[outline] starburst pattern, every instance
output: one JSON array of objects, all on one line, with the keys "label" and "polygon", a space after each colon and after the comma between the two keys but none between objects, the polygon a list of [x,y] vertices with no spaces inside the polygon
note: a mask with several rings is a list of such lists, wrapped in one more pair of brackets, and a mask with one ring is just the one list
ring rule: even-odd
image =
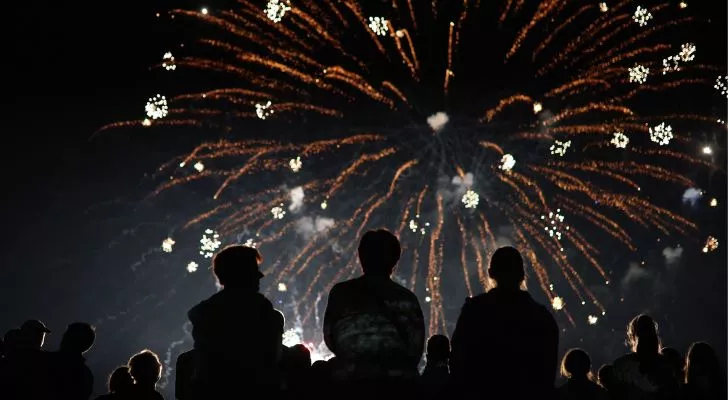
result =
[{"label": "starburst pattern", "polygon": [[161,247],[163,251],[167,253],[171,253],[176,242],[171,238],[167,237],[169,238],[164,239]]},{"label": "starburst pattern", "polygon": [[647,80],[650,71],[649,68],[643,65],[635,64],[634,67],[629,68],[629,78],[630,82],[634,82],[640,84],[644,84]]},{"label": "starburst pattern", "polygon": [[385,36],[389,29],[388,22],[385,18],[376,16],[378,17],[369,17],[369,26],[372,31],[377,35],[381,36]]},{"label": "starburst pattern", "polygon": [[684,62],[689,62],[694,60],[695,59],[696,47],[693,43],[686,43],[681,46],[681,50],[679,54],[679,58]]},{"label": "starburst pattern", "polygon": [[552,299],[552,308],[557,311],[562,310],[564,307],[565,303],[563,299],[563,298],[557,296]]},{"label": "starburst pattern", "polygon": [[608,6],[606,2],[600,2],[599,4],[599,8],[601,12],[605,13],[609,10]]},{"label": "starburst pattern", "polygon": [[302,162],[300,157],[296,157],[295,159],[290,159],[289,162],[290,169],[295,173],[299,172],[301,170],[302,166]]},{"label": "starburst pattern", "polygon": [[571,141],[570,140],[566,141],[562,141],[556,140],[552,146],[550,147],[550,151],[552,155],[557,155],[561,157],[563,157],[565,154],[567,150],[571,145]]},{"label": "starburst pattern", "polygon": [[472,190],[468,190],[463,196],[461,201],[466,209],[473,209],[477,207],[479,203],[479,196],[476,192]]},{"label": "starburst pattern", "polygon": [[680,71],[680,63],[681,59],[679,55],[673,55],[663,59],[663,67],[662,71],[663,75],[667,74],[667,73]]},{"label": "starburst pattern", "polygon": [[279,23],[283,18],[287,12],[291,10],[290,3],[286,1],[276,0],[269,0],[266,7],[265,11],[266,17],[275,23]]},{"label": "starburst pattern", "polygon": [[621,148],[622,149],[626,148],[629,142],[629,140],[628,136],[623,133],[625,132],[618,131],[616,132],[615,132],[613,137],[610,142],[612,144],[617,148]]},{"label": "starburst pattern", "polygon": [[543,105],[539,102],[534,102],[533,106],[533,110],[534,114],[536,114],[540,113],[543,109]]},{"label": "starburst pattern", "polygon": [[176,66],[175,59],[171,52],[167,52],[163,55],[163,59],[162,66],[163,68],[168,71],[172,71],[176,70]]},{"label": "starburst pattern", "polygon": [[564,223],[565,217],[561,214],[561,210],[557,208],[556,212],[549,212],[548,215],[542,215],[541,220],[544,226],[544,230],[548,233],[549,237],[555,238],[557,240],[562,240],[562,232],[568,231],[570,229],[569,226]]},{"label": "starburst pattern", "polygon": [[589,325],[596,325],[598,321],[598,317],[594,315],[589,315],[587,318]]},{"label": "starburst pattern", "polygon": [[193,273],[197,271],[199,266],[196,262],[192,261],[187,264],[186,269],[188,273]]},{"label": "starburst pattern", "polygon": [[512,170],[516,163],[516,161],[514,157],[510,154],[506,154],[501,158],[499,168],[504,171],[508,171]]},{"label": "starburst pattern", "polygon": [[154,120],[163,118],[168,115],[168,105],[166,97],[159,94],[149,99],[145,107],[146,115]]},{"label": "starburst pattern", "polygon": [[703,248],[703,252],[705,253],[712,252],[718,249],[719,244],[718,240],[714,237],[710,235],[707,239],[705,244]]},{"label": "starburst pattern", "polygon": [[718,76],[715,83],[714,88],[719,91],[721,95],[728,97],[728,76]]},{"label": "starburst pattern", "polygon": [[200,161],[199,161],[195,163],[193,167],[197,172],[203,172],[205,168],[204,164]]},{"label": "starburst pattern", "polygon": [[646,26],[649,21],[653,18],[652,14],[647,9],[640,6],[638,6],[633,16],[633,20],[641,26]]},{"label": "starburst pattern", "polygon": [[216,250],[221,246],[220,235],[215,231],[211,229],[206,229],[200,240],[200,249],[199,253],[205,258],[212,258]]},{"label": "starburst pattern", "polygon": [[656,126],[649,128],[650,139],[661,146],[668,145],[673,138],[672,128],[670,125],[666,125],[664,122]]},{"label": "starburst pattern", "polygon": [[283,219],[286,213],[284,209],[282,204],[280,205],[272,208],[271,211],[272,214],[274,219]]}]

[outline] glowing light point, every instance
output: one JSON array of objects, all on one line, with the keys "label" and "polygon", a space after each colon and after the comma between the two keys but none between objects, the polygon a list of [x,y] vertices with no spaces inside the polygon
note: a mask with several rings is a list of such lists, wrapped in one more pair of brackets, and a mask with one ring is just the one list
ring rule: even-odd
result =
[{"label": "glowing light point", "polygon": [[206,229],[200,240],[200,249],[199,253],[206,258],[212,258],[216,250],[221,246],[221,242],[219,239],[219,234],[211,229]]},{"label": "glowing light point", "polygon": [[512,170],[516,163],[516,161],[514,157],[510,154],[505,154],[501,159],[499,168],[504,171],[508,171]]},{"label": "glowing light point", "polygon": [[209,12],[207,8],[203,7],[200,12],[204,15],[208,15]]},{"label": "glowing light point", "polygon": [[581,305],[585,305],[586,303],[587,302],[583,301],[582,300]]},{"label": "glowing light point", "polygon": [[562,310],[565,304],[563,298],[559,297],[554,297],[552,301],[552,308],[557,311]]},{"label": "glowing light point", "polygon": [[405,36],[405,31],[402,29],[395,31],[395,35],[399,38],[401,38]]},{"label": "glowing light point", "polygon": [[176,70],[175,58],[174,57],[171,52],[167,52],[163,55],[163,59],[162,66],[164,69],[168,71],[172,71]]},{"label": "glowing light point", "polygon": [[463,196],[461,201],[467,209],[473,209],[477,207],[479,203],[479,195],[475,192],[472,190],[468,190]]},{"label": "glowing light point", "polygon": [[289,161],[289,165],[291,169],[294,173],[296,173],[300,171],[302,167],[302,162],[300,157],[296,157],[295,159],[290,159]]},{"label": "glowing light point", "polygon": [[154,120],[166,117],[168,114],[168,105],[165,96],[158,94],[157,95],[149,99],[145,107],[146,115]]},{"label": "glowing light point", "polygon": [[265,104],[261,104],[259,103],[255,104],[256,114],[261,120],[265,120],[269,117],[275,112],[271,109],[272,103],[273,102],[269,101]]},{"label": "glowing light point", "polygon": [[679,4],[679,8],[684,9],[688,7],[688,4],[686,2],[682,1]]},{"label": "glowing light point", "polygon": [[663,67],[662,72],[665,76],[667,73],[680,71],[680,64],[679,64],[681,60],[680,55],[674,55],[663,59]]},{"label": "glowing light point", "polygon": [[173,251],[173,247],[176,242],[171,238],[167,237],[169,238],[164,239],[161,247],[163,251],[167,253],[171,253]]},{"label": "glowing light point", "polygon": [[710,146],[706,146],[702,148],[702,153],[706,155],[712,155],[713,152],[711,147]]},{"label": "glowing light point", "polygon": [[431,297],[430,296],[426,296],[425,298],[425,302],[428,303],[432,302],[431,301]]},{"label": "glowing light point", "polygon": [[641,26],[646,26],[648,22],[649,21],[653,18],[652,14],[645,8],[638,6],[633,16],[633,20]]},{"label": "glowing light point", "polygon": [[694,60],[695,58],[696,46],[692,43],[686,43],[681,46],[681,50],[679,54],[678,55],[680,59],[684,62],[689,62]]},{"label": "glowing light point", "polygon": [[617,148],[626,148],[629,142],[629,138],[622,132],[620,131],[616,131],[618,132],[615,132],[613,137],[611,141],[609,142],[612,144]]},{"label": "glowing light point", "polygon": [[706,253],[715,251],[719,247],[719,243],[717,239],[713,236],[709,236],[707,239],[702,252]]},{"label": "glowing light point", "polygon": [[198,269],[198,265],[196,262],[192,261],[190,262],[189,262],[186,268],[186,269],[189,273],[193,273],[197,271]]},{"label": "glowing light point", "polygon": [[197,161],[199,162],[195,163],[193,167],[196,171],[201,172],[203,171],[205,167],[203,163],[201,161]]},{"label": "glowing light point", "polygon": [[274,219],[283,219],[286,213],[284,209],[283,208],[283,203],[279,206],[273,207],[271,210]]},{"label": "glowing light point", "polygon": [[565,154],[567,150],[571,145],[571,140],[564,142],[556,140],[552,146],[550,147],[550,151],[552,155],[557,155],[563,157]]},{"label": "glowing light point", "polygon": [[[557,208],[556,212],[549,212],[548,215],[542,215],[541,220],[544,225],[544,229],[549,235],[549,237],[556,238],[556,240],[561,240],[562,234],[562,230],[569,230],[569,226],[564,224],[565,217],[561,214],[561,210]],[[560,250],[563,251],[563,248]]]},{"label": "glowing light point", "polygon": [[274,0],[269,0],[266,7],[265,11],[266,17],[272,21],[272,22],[277,23],[281,21],[287,12],[291,10],[290,4],[286,1]]},{"label": "glowing light point", "polygon": [[281,282],[282,283],[278,283],[277,288],[278,291],[281,292],[287,292],[287,288],[286,284]]},{"label": "glowing light point", "polygon": [[414,233],[417,232],[419,226],[418,225],[417,220],[416,222],[413,218],[412,220],[410,220],[408,225],[410,230]]},{"label": "glowing light point", "polygon": [[642,84],[646,82],[650,71],[648,67],[639,64],[635,64],[635,67],[628,68],[629,74],[629,81],[635,83]]},{"label": "glowing light point", "polygon": [[599,4],[599,8],[602,13],[607,12],[609,8],[606,2],[602,2],[600,3]]},{"label": "glowing light point", "polygon": [[673,137],[672,128],[670,125],[666,125],[664,122],[659,125],[649,128],[650,139],[661,146],[669,144]]},{"label": "glowing light point", "polygon": [[598,320],[598,317],[593,315],[589,315],[587,319],[589,324],[592,325],[593,325],[597,324]]},{"label": "glowing light point", "polygon": [[533,106],[533,110],[534,114],[536,114],[540,113],[543,109],[543,107],[541,103],[539,102],[534,102]]},{"label": "glowing light point", "polygon": [[717,207],[718,203],[718,200],[715,198],[711,199],[711,200],[709,204],[712,207]]},{"label": "glowing light point", "polygon": [[149,118],[145,118],[142,122],[142,126],[147,127],[151,126],[151,120]]},{"label": "glowing light point", "polygon": [[257,248],[257,244],[251,237],[244,242],[244,246],[253,248]]},{"label": "glowing light point", "polygon": [[728,76],[724,77],[725,76],[720,76],[716,79],[716,83],[714,86],[715,89],[719,91],[721,95],[728,97]]},{"label": "glowing light point", "polygon": [[376,35],[381,36],[385,36],[389,29],[388,22],[385,18],[381,17],[369,17],[369,27]]}]

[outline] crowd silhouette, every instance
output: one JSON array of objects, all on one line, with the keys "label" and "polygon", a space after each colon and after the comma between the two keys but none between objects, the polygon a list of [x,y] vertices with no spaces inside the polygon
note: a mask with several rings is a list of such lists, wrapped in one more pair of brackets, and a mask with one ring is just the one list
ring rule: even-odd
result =
[{"label": "crowd silhouette", "polygon": [[[323,326],[324,341],[335,357],[312,364],[309,349],[301,344],[290,347],[283,346],[284,317],[260,291],[262,255],[254,248],[238,245],[226,247],[213,258],[212,268],[221,290],[193,307],[187,315],[192,325],[193,348],[177,357],[175,372],[175,398],[182,400],[264,398],[283,399],[486,399],[701,400],[726,399],[726,379],[715,352],[707,343],[693,342],[684,358],[676,348],[662,347],[657,324],[649,315],[638,315],[627,324],[627,343],[631,352],[600,368],[595,379],[589,354],[583,349],[569,349],[561,360],[560,371],[567,383],[557,388],[559,329],[550,309],[536,302],[524,288],[524,261],[516,248],[503,247],[493,253],[488,271],[495,287],[465,301],[451,339],[444,335],[434,335],[425,343],[425,321],[420,304],[414,293],[390,279],[402,253],[397,237],[384,229],[364,233],[357,248],[363,276],[336,285],[330,290]],[[9,330],[0,342],[0,399],[86,400],[92,397],[93,377],[83,355],[94,345],[95,329],[85,322],[68,325],[57,352],[44,350],[45,335],[51,332],[41,321],[28,320],[19,328]],[[157,354],[143,349],[109,375],[107,392],[97,400],[165,399],[156,389],[164,368]],[[423,370],[418,370],[424,351],[426,360]]]}]

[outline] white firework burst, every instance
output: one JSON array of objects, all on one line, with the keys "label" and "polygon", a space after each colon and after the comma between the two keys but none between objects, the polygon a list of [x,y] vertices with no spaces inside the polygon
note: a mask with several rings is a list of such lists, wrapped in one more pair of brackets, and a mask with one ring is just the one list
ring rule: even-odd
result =
[{"label": "white firework burst", "polygon": [[287,12],[291,10],[290,3],[286,1],[274,0],[269,0],[266,7],[265,11],[266,17],[275,23],[280,22],[283,18]]},{"label": "white firework burst", "polygon": [[144,118],[146,119],[142,120],[142,126],[147,127],[151,126],[151,120],[148,118]]},{"label": "white firework burst", "polygon": [[534,114],[538,114],[539,113],[543,110],[543,106],[542,103],[538,102],[534,102],[533,106],[533,110]]},{"label": "white firework burst", "polygon": [[247,247],[256,248],[257,248],[257,243],[251,238],[250,238],[246,240],[243,245]]},{"label": "white firework burst", "polygon": [[220,237],[218,233],[211,229],[206,229],[200,240],[200,249],[199,254],[206,258],[212,258],[215,252],[221,245]]},{"label": "white firework burst", "polygon": [[633,16],[633,20],[641,26],[646,26],[647,24],[653,17],[649,10],[640,6],[638,6]]},{"label": "white firework burst", "polygon": [[283,219],[286,213],[284,209],[283,208],[283,203],[279,206],[273,207],[271,210],[274,219]]},{"label": "white firework burst", "polygon": [[302,167],[302,162],[300,157],[296,157],[295,159],[290,159],[289,161],[289,165],[291,169],[294,173],[296,173],[300,171]]},{"label": "white firework burst", "polygon": [[674,136],[673,135],[671,126],[664,123],[664,122],[659,125],[649,128],[650,138],[652,141],[662,146],[664,145],[668,145]]},{"label": "white firework burst", "polygon": [[663,67],[662,71],[663,75],[667,74],[667,73],[680,71],[680,63],[681,59],[679,55],[674,55],[663,59]]},{"label": "white firework burst", "polygon": [[508,171],[512,170],[516,163],[516,161],[514,157],[510,154],[505,154],[501,159],[500,163],[499,168],[504,171]]},{"label": "white firework burst", "polygon": [[601,12],[607,12],[609,8],[606,2],[602,2],[598,4]]},{"label": "white firework burst", "polygon": [[277,288],[278,291],[281,292],[287,292],[287,286],[286,284],[281,282],[282,283],[278,283]]},{"label": "white firework burst", "polygon": [[188,263],[186,269],[188,272],[189,273],[193,273],[197,271],[199,266],[196,262],[192,261]]},{"label": "white firework burst", "polygon": [[265,120],[275,113],[273,109],[271,109],[272,105],[272,101],[268,101],[264,104],[260,104],[260,103],[255,104],[256,114],[261,120]]},{"label": "white firework burst", "polygon": [[323,201],[320,206],[322,210],[326,210],[328,206],[328,205],[327,201]]},{"label": "white firework burst", "polygon": [[171,52],[167,52],[163,55],[163,59],[162,66],[163,68],[168,71],[172,71],[176,70],[176,66],[175,59]]},{"label": "white firework burst", "polygon": [[169,238],[164,239],[161,246],[162,250],[167,253],[171,253],[173,251],[173,247],[176,242],[171,238],[167,237]]},{"label": "white firework burst", "polygon": [[471,190],[467,190],[465,194],[463,196],[461,201],[467,209],[473,209],[477,207],[479,203],[479,196],[475,191]]},{"label": "white firework burst", "polygon": [[558,297],[554,297],[552,301],[552,308],[557,311],[562,310],[564,307],[565,303],[563,299],[563,298],[556,296]]},{"label": "white firework burst", "polygon": [[381,17],[369,17],[369,27],[376,35],[381,36],[385,36],[389,29],[388,22],[385,18]]},{"label": "white firework burst", "polygon": [[609,142],[612,144],[617,148],[626,148],[629,142],[629,138],[623,132],[619,131],[615,132],[613,137],[611,141]]},{"label": "white firework burst", "polygon": [[168,114],[168,106],[167,102],[166,97],[159,94],[155,96],[150,98],[149,99],[145,107],[146,115],[150,118],[155,119],[160,119],[166,117]]},{"label": "white firework burst", "polygon": [[689,62],[694,60],[695,58],[696,46],[692,43],[686,43],[681,46],[681,50],[679,54],[678,55],[680,59],[684,62]]},{"label": "white firework burst", "polygon": [[642,84],[646,82],[650,71],[648,67],[639,64],[635,64],[635,67],[628,68],[629,74],[629,81],[635,83]]},{"label": "white firework burst", "polygon": [[569,226],[564,223],[565,217],[561,214],[561,210],[557,208],[556,212],[551,212],[547,215],[542,215],[541,220],[544,225],[544,230],[548,233],[550,237],[556,238],[557,240],[561,240],[562,236],[562,231],[569,231]]},{"label": "white firework burst", "polygon": [[205,168],[204,164],[200,161],[196,162],[193,167],[196,171],[201,172],[205,169]]},{"label": "white firework burst", "polygon": [[726,96],[728,97],[728,76],[724,77],[725,76],[718,76],[715,83],[714,88],[719,91],[721,95]]},{"label": "white firework burst", "polygon": [[719,246],[719,242],[718,241],[715,237],[711,236],[709,236],[706,241],[706,244],[704,245],[703,252],[706,253],[711,252],[717,250]]},{"label": "white firework burst", "polygon": [[552,146],[550,147],[550,151],[552,155],[557,155],[563,157],[565,154],[567,150],[571,145],[571,141],[566,141],[564,142],[556,140]]},{"label": "white firework burst", "polygon": [[596,325],[598,321],[598,317],[593,315],[589,315],[587,318],[588,323],[591,325]]}]

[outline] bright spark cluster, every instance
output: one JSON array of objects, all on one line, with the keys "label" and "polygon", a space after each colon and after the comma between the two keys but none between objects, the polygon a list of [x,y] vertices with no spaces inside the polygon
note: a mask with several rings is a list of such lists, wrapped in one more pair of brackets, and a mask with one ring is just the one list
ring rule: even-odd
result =
[{"label": "bright spark cluster", "polygon": [[290,159],[289,162],[289,166],[291,170],[295,173],[299,172],[301,170],[302,166],[302,162],[300,157],[296,157],[295,159]]},{"label": "bright spark cluster", "polygon": [[705,244],[703,248],[703,252],[705,253],[712,252],[718,249],[719,245],[718,241],[715,237],[711,236],[710,235],[707,239]]},{"label": "bright spark cluster", "polygon": [[272,103],[271,101],[268,101],[264,104],[256,103],[255,106],[256,112],[256,114],[261,120],[265,120],[275,113],[273,109],[271,109]]},{"label": "bright spark cluster", "polygon": [[186,269],[188,273],[193,273],[197,271],[199,266],[196,262],[192,261],[188,263]]},{"label": "bright spark cluster", "polygon": [[[409,229],[414,233],[418,233],[418,230],[421,235],[425,235],[430,225],[429,221],[425,223],[421,226],[420,225],[416,219],[411,219],[408,224]],[[419,215],[417,215],[416,218],[419,219]]]},{"label": "bright spark cluster", "polygon": [[718,200],[716,198],[712,198],[709,204],[712,207],[717,207],[718,203]]},{"label": "bright spark cluster", "polygon": [[205,169],[205,168],[204,164],[200,161],[199,161],[195,163],[193,167],[196,171],[201,172]]},{"label": "bright spark cluster", "polygon": [[650,138],[651,140],[661,146],[668,145],[673,138],[672,127],[664,122],[656,126],[649,128]]},{"label": "bright spark cluster", "polygon": [[251,237],[244,242],[244,246],[252,248],[257,248],[257,244]]},{"label": "bright spark cluster", "polygon": [[599,6],[600,11],[604,13],[608,11],[609,10],[608,6],[606,2],[601,2],[600,1]]},{"label": "bright spark cluster", "polygon": [[721,95],[728,97],[728,76],[724,77],[725,76],[718,76],[715,83],[714,88],[719,91]]},{"label": "bright spark cluster", "polygon": [[621,148],[622,149],[626,148],[629,142],[629,140],[628,136],[623,133],[625,132],[620,131],[616,131],[618,132],[615,132],[611,141],[609,142],[612,144],[617,148]]},{"label": "bright spark cluster", "polygon": [[168,71],[172,71],[176,70],[176,66],[175,59],[171,52],[167,52],[163,55],[163,59],[162,66],[163,68]]},{"label": "bright spark cluster", "polygon": [[561,157],[563,157],[565,154],[567,150],[571,145],[571,141],[570,140],[566,141],[562,141],[556,140],[552,146],[550,147],[550,151],[552,155],[557,155]]},{"label": "bright spark cluster", "polygon": [[556,296],[558,297],[554,297],[552,301],[552,308],[557,311],[562,310],[564,307],[565,303],[563,298]]},{"label": "bright spark cluster", "polygon": [[512,170],[516,163],[516,161],[514,157],[510,154],[505,154],[501,159],[500,163],[499,168],[504,171],[508,171]]},{"label": "bright spark cluster", "polygon": [[300,330],[295,328],[287,329],[283,334],[282,339],[282,344],[287,347],[291,347],[302,343],[302,339],[301,335]]},{"label": "bright spark cluster", "polygon": [[369,17],[369,27],[376,35],[381,36],[385,36],[389,29],[388,22],[385,18],[381,17]]},{"label": "bright spark cluster", "polygon": [[200,247],[199,254],[206,258],[212,258],[216,250],[221,246],[221,242],[219,239],[220,235],[212,229],[206,229],[200,240]]},{"label": "bright spark cluster", "polygon": [[539,113],[543,110],[543,106],[542,103],[538,102],[534,102],[533,105],[533,110],[534,114],[538,114]]},{"label": "bright spark cluster", "polygon": [[629,68],[629,81],[634,83],[643,84],[646,82],[649,75],[650,69],[643,65],[637,64],[633,67]]},{"label": "bright spark cluster", "polygon": [[287,292],[287,285],[285,283],[279,282],[277,286],[277,290],[280,292]]},{"label": "bright spark cluster", "polygon": [[286,213],[284,209],[282,204],[279,206],[273,207],[271,210],[274,219],[283,219]]},{"label": "bright spark cluster", "polygon": [[679,55],[673,55],[663,59],[663,67],[662,72],[665,76],[667,73],[680,71],[680,63],[681,59]]},{"label": "bright spark cluster", "polygon": [[696,47],[693,43],[686,43],[681,46],[681,50],[679,54],[678,54],[682,62],[689,62],[694,60],[695,59]]},{"label": "bright spark cluster", "polygon": [[544,224],[544,230],[548,233],[549,237],[554,237],[558,240],[562,240],[562,230],[570,230],[569,226],[564,224],[565,217],[561,213],[561,209],[557,209],[556,212],[551,212],[547,215],[542,215],[541,219]]},{"label": "bright spark cluster", "polygon": [[167,237],[169,238],[164,239],[161,247],[163,251],[167,253],[171,253],[173,251],[173,247],[176,242],[171,238]]},{"label": "bright spark cluster", "polygon": [[633,16],[633,20],[641,26],[646,26],[647,24],[653,17],[649,10],[640,6],[638,6]]},{"label": "bright spark cluster", "polygon": [[268,19],[275,23],[279,23],[283,18],[287,12],[291,10],[290,4],[286,1],[274,0],[269,0],[266,7],[265,12]]},{"label": "bright spark cluster", "polygon": [[328,206],[328,202],[327,201],[323,201],[320,205],[320,207],[322,210],[326,210]]},{"label": "bright spark cluster", "polygon": [[594,315],[589,315],[587,318],[589,325],[596,325],[598,321],[598,317]]},{"label": "bright spark cluster", "polygon": [[159,94],[149,99],[145,107],[146,115],[150,118],[155,119],[160,119],[166,117],[168,114],[168,105],[166,97]]},{"label": "bright spark cluster", "polygon": [[479,203],[479,196],[475,191],[471,190],[467,190],[465,194],[463,196],[461,201],[466,209],[473,209],[477,207]]}]

